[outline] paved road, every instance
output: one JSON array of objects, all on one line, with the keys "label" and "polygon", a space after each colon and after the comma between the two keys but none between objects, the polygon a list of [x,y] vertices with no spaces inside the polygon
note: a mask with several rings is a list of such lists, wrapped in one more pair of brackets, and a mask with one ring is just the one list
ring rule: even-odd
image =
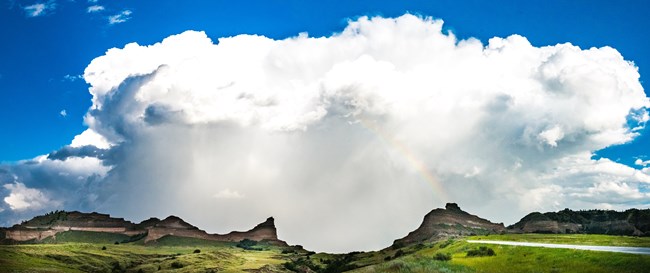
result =
[{"label": "paved road", "polygon": [[608,246],[579,245],[561,244],[538,243],[526,242],[504,241],[475,240],[467,240],[467,242],[472,243],[495,244],[503,245],[520,246],[538,247],[557,248],[576,249],[581,250],[602,251],[611,252],[626,253],[637,254],[650,255],[650,248],[646,247],[630,247]]}]

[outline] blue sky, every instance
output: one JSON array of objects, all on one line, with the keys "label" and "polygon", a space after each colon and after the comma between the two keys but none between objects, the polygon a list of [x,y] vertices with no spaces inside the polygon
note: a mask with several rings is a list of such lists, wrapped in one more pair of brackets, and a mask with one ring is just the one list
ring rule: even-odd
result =
[{"label": "blue sky", "polygon": [[[650,5],[645,1],[491,1],[406,1],[199,1],[181,5],[174,1],[158,1],[155,5],[145,1],[99,1],[95,3],[84,1],[4,1],[0,10],[0,37],[4,38],[0,46],[0,124],[4,131],[0,136],[0,161],[8,162],[34,157],[60,148],[85,129],[82,118],[91,103],[85,82],[75,76],[83,74],[83,70],[92,59],[103,54],[107,49],[133,42],[143,45],[152,44],[167,36],[189,30],[203,30],[211,37],[215,38],[240,34],[257,34],[275,38],[287,38],[306,31],[312,36],[321,36],[340,31],[348,19],[364,15],[398,16],[407,12],[443,19],[447,28],[461,38],[476,37],[485,43],[489,38],[519,34],[527,37],[533,45],[548,45],[569,42],[582,48],[612,46],[639,67],[643,85],[650,62],[650,36],[648,32]],[[650,148],[650,137],[644,134],[632,143],[610,148],[597,154],[632,165],[636,157],[645,157]],[[40,2],[53,7],[32,18],[25,8]],[[109,17],[127,10],[133,12],[121,23],[110,24]],[[105,8],[96,12],[88,12],[88,8],[95,5]],[[63,110],[67,111],[65,117],[59,114]]]},{"label": "blue sky", "polygon": [[[496,222],[512,224],[531,211],[598,208],[619,210],[650,207],[650,132],[644,127],[650,105],[646,80],[650,69],[650,5],[645,1],[196,1],[133,1],[83,0],[0,1],[0,226],[10,225],[54,209],[98,211],[135,221],[174,214],[210,232],[240,231],[274,215],[281,239],[318,251],[378,250],[415,228],[428,211],[454,201],[468,211]],[[345,234],[345,240],[328,238],[322,234]]]}]

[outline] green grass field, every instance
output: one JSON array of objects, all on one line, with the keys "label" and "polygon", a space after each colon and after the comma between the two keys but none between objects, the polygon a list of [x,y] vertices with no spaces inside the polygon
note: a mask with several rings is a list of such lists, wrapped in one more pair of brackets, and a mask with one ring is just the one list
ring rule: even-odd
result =
[{"label": "green grass field", "polygon": [[650,247],[650,238],[646,237],[623,236],[601,235],[573,234],[506,234],[504,235],[474,236],[466,238],[470,240],[492,240],[511,241],[530,242],[545,243],[564,244],[587,245],[610,246],[625,246],[646,247]]},{"label": "green grass field", "polygon": [[[270,245],[257,245],[258,250],[247,250],[237,247],[235,243],[221,243],[188,238],[170,237],[161,238],[156,244],[146,246],[140,241],[116,244],[117,240],[127,240],[128,237],[103,234],[81,233],[76,232],[62,235],[44,244],[0,246],[0,272],[205,272],[310,272],[327,273],[348,271],[358,273],[383,272],[415,273],[428,272],[647,272],[650,267],[650,256],[575,250],[494,245],[467,243],[466,239],[480,239],[559,243],[628,246],[650,246],[650,238],[596,235],[545,235],[537,234],[476,236],[442,242],[413,245],[398,249],[387,249],[380,251],[342,255],[321,253],[309,255],[306,251],[297,251]],[[496,256],[468,257],[467,252],[478,248],[482,245],[493,250]],[[444,253],[452,256],[450,261],[435,260]],[[79,243],[86,239],[93,243]]]},{"label": "green grass field", "polygon": [[82,238],[93,235],[87,232],[76,232],[62,237],[57,236],[56,243],[0,246],[0,272],[183,272],[286,272],[281,264],[288,261],[287,255],[281,254],[282,249],[274,246],[264,245],[260,246],[261,250],[246,250],[236,247],[234,243],[225,243],[177,237],[163,237],[155,244],[146,246],[139,242],[123,244],[114,244],[119,239],[127,239],[129,237],[100,235],[92,239],[93,243],[78,243]]},{"label": "green grass field", "polygon": [[[370,265],[351,271],[357,273],[384,272],[407,273],[436,272],[550,272],[650,272],[650,255],[643,255],[562,249],[496,245],[468,243],[464,240],[471,239],[518,241],[591,245],[626,246],[649,246],[650,238],[598,235],[565,235],[543,234],[520,234],[516,235],[505,235],[475,236],[442,242],[425,244],[418,246],[411,246],[401,249],[406,255],[382,263],[372,264],[371,260],[377,261],[394,256],[398,250],[387,250],[365,254],[366,258],[356,261],[362,263],[367,262]],[[496,255],[480,257],[468,257],[467,252],[481,246],[493,249]],[[453,258],[449,261],[437,261],[433,258],[439,253],[449,254]]]}]

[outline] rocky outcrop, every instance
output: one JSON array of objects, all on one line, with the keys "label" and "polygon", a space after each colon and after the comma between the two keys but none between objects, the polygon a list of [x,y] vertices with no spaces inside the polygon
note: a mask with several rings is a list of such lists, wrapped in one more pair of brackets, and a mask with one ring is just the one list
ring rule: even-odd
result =
[{"label": "rocky outcrop", "polygon": [[[502,223],[494,223],[463,211],[456,203],[447,203],[444,209],[435,209],[428,213],[419,227],[403,238],[394,241],[393,247],[460,236],[505,233],[573,233],[650,236],[650,210],[631,209],[621,212],[606,210],[573,211],[568,209],[556,212],[541,213],[535,212],[528,215],[515,224],[506,229]],[[56,238],[58,233],[68,231],[85,231],[115,233],[144,238],[145,243],[152,243],[165,236],[176,236],[226,242],[238,242],[245,239],[268,242],[274,244],[286,246],[285,242],[278,239],[273,217],[271,217],[248,231],[235,231],[225,234],[211,234],[194,226],[175,216],[170,216],[164,219],[151,218],[136,224],[121,218],[112,218],[109,214],[55,211],[32,219],[10,228],[0,228],[0,243],[9,243],[33,241],[37,242],[50,237]]]},{"label": "rocky outcrop", "polygon": [[631,209],[621,212],[609,210],[596,210],[574,211],[566,209],[561,211],[544,213],[534,212],[529,214],[513,225],[508,227],[508,231],[523,233],[543,233],[566,234],[576,233],[593,234],[626,235],[637,236],[650,236],[650,209],[641,210],[637,209]]},{"label": "rocky outcrop", "polygon": [[39,241],[65,231],[87,231],[123,234],[131,236],[140,234],[144,235],[144,242],[149,243],[157,240],[165,236],[174,236],[195,238],[207,240],[230,242],[238,242],[244,239],[263,241],[280,245],[286,245],[286,243],[278,239],[273,217],[247,231],[241,232],[236,231],[226,234],[210,234],[188,223],[176,216],[170,216],[162,220],[153,217],[138,224],[127,221],[122,218],[113,218],[106,214],[57,211],[36,217],[30,220],[6,229],[0,229],[0,238],[5,243],[12,242]]},{"label": "rocky outcrop", "polygon": [[242,232],[238,231],[234,231],[227,234],[210,234],[200,229],[185,222],[181,219],[175,216],[171,216],[147,228],[147,235],[145,238],[145,243],[156,240],[165,236],[173,236],[197,238],[207,240],[230,242],[238,242],[245,239],[257,241],[265,241],[281,245],[287,244],[277,238],[277,231],[274,224],[274,219],[271,217],[264,222],[256,226],[251,230]]},{"label": "rocky outcrop", "polygon": [[501,223],[493,223],[487,220],[468,213],[460,209],[458,205],[454,203],[447,203],[444,209],[439,208],[433,210],[426,215],[420,227],[403,238],[396,240],[392,246],[399,246],[428,241],[437,241],[445,238],[469,235],[486,234],[495,234],[504,232],[506,227]]},{"label": "rocky outcrop", "polygon": [[264,222],[259,224],[252,229],[248,231],[244,232],[239,232],[235,231],[224,235],[220,235],[222,240],[229,241],[240,241],[244,239],[249,239],[257,241],[264,241],[262,240],[271,241],[279,241],[277,237],[277,231],[274,224],[274,217],[270,217]]},{"label": "rocky outcrop", "polygon": [[35,217],[18,225],[3,230],[3,239],[7,241],[15,241],[19,242],[32,240],[39,241],[49,237],[55,237],[57,233],[68,231],[82,231],[103,232],[124,234],[130,236],[143,233],[143,230],[136,230],[134,224],[121,218],[112,218],[109,214],[89,213],[56,211],[47,214]]},{"label": "rocky outcrop", "polygon": [[10,229],[5,229],[4,232],[3,239],[11,240],[16,241],[26,241],[37,240],[37,241],[53,236],[62,231],[56,230],[32,230]]}]

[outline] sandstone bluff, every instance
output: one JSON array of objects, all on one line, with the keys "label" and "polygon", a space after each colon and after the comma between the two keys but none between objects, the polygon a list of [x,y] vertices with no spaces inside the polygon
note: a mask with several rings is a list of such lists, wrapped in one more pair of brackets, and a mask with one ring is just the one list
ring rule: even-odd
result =
[{"label": "sandstone bluff", "polygon": [[[501,223],[494,223],[464,211],[456,203],[447,203],[444,209],[438,208],[426,214],[421,225],[404,237],[394,241],[393,248],[411,244],[443,240],[447,238],[474,235],[513,233],[575,233],[644,236],[650,236],[650,209],[631,209],[621,212],[609,210],[596,210],[574,211],[567,209],[561,211],[544,213],[534,212],[524,217],[516,224],[506,227]],[[56,211],[32,219],[8,228],[0,228],[0,243],[5,244],[28,243],[38,243],[48,238],[55,239],[58,233],[79,231],[115,233],[130,236],[135,240],[141,240],[146,244],[153,243],[166,236],[186,237],[206,240],[228,242],[238,242],[245,240],[261,241],[276,245],[287,246],[287,243],[277,238],[277,231],[272,217],[247,231],[235,231],[225,234],[210,234],[194,226],[175,216],[170,216],[164,219],[151,218],[136,224],[121,218],[112,218],[109,214]]]},{"label": "sandstone bluff", "polygon": [[245,239],[260,241],[266,241],[273,244],[286,245],[286,243],[277,238],[277,231],[274,224],[274,219],[271,217],[248,231],[234,231],[227,234],[210,234],[194,226],[175,216],[170,216],[162,220],[155,218],[151,218],[140,223],[135,224],[122,218],[112,218],[109,214],[91,213],[57,211],[44,215],[36,217],[30,220],[6,229],[0,230],[0,238],[4,243],[37,242],[49,237],[54,237],[61,232],[76,231],[104,232],[128,235],[143,239],[145,243],[153,242],[165,236],[187,237],[207,240],[229,242],[238,242]]}]

